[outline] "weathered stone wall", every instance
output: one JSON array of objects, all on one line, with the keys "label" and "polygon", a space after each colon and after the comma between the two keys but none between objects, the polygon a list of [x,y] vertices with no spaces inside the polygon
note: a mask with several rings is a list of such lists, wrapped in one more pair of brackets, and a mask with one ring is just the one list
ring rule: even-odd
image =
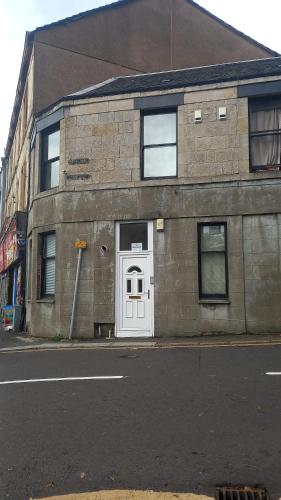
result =
[{"label": "weathered stone wall", "polygon": [[[244,289],[244,279],[242,239],[242,217],[222,217],[218,218],[186,218],[167,220],[165,226],[165,231],[161,233],[155,233],[155,262],[155,334],[161,336],[181,336],[200,334],[241,333],[245,332]],[[228,253],[229,289],[229,301],[213,302],[206,300],[200,302],[198,288],[198,253],[197,230],[198,222],[227,222]]]},{"label": "weathered stone wall", "polygon": [[[239,99],[236,95],[236,87],[216,90],[194,92],[185,94],[185,105],[180,107],[178,112],[179,150],[179,177],[186,177],[194,179],[201,178],[210,179],[223,176],[233,176],[249,172],[248,124],[248,106],[247,99]],[[194,123],[194,112],[200,108],[202,114],[202,123]],[[226,107],[227,114],[225,119],[219,121],[218,112],[220,107]]]},{"label": "weathered stone wall", "polygon": [[[44,225],[44,228],[38,227],[33,229],[32,234],[32,258],[31,265],[32,273],[30,282],[31,288],[30,298],[27,302],[26,306],[27,310],[27,330],[33,335],[40,337],[47,337],[51,338],[61,334],[61,318],[60,311],[61,307],[60,300],[62,277],[61,271],[63,264],[64,253],[65,249],[59,233],[59,224]],[[38,292],[38,281],[39,283],[38,272],[40,263],[39,250],[39,240],[40,234],[44,231],[56,231],[57,238],[56,243],[56,300],[44,299],[39,299]]]},{"label": "weathered stone wall", "polygon": [[[186,93],[185,98],[186,103],[178,108],[178,183],[183,178],[193,182],[201,179],[210,180],[224,176],[233,178],[249,171],[248,133],[248,112],[247,99],[237,99],[236,88],[227,88],[213,91]],[[88,173],[89,177],[86,183],[90,184],[121,183],[119,182],[133,183],[140,180],[140,112],[133,109],[133,99],[120,100],[73,106],[69,111],[70,116],[65,119],[63,136],[65,153],[60,167],[69,174]],[[68,161],[77,158],[87,158],[90,162],[85,166],[69,166]],[[194,113],[195,109],[202,109],[203,123],[194,123]],[[218,108],[225,105],[228,117],[224,120],[218,120]],[[65,182],[66,186],[81,184],[80,180],[72,182],[66,175]]]},{"label": "weathered stone wall", "polygon": [[[57,268],[55,301],[38,300],[34,294],[28,306],[27,316],[32,334],[40,336],[67,335],[69,326],[74,287],[77,253],[73,246],[76,237],[86,239],[89,244],[83,255],[81,278],[74,336],[85,337],[94,336],[94,325],[101,323],[113,324],[115,320],[115,222],[122,220],[146,220],[165,219],[165,230],[162,234],[154,230],[155,299],[155,335],[160,336],[255,332],[276,332],[281,330],[280,319],[280,214],[281,172],[249,173],[248,110],[247,99],[237,99],[235,86],[231,85],[215,89],[186,92],[184,104],[178,108],[178,178],[140,181],[140,112],[133,109],[134,102],[131,97],[92,100],[69,106],[61,127],[60,187],[38,194],[39,174],[39,142],[37,137],[36,145],[32,203],[29,218],[28,234],[33,237],[33,290],[36,290],[37,242],[38,233],[52,229],[57,231]],[[200,301],[198,291],[198,255],[197,232],[198,222],[227,222],[228,245],[229,301]],[[221,105],[227,108],[227,120],[218,121],[218,109]],[[203,115],[202,123],[194,123],[194,112],[201,108]],[[78,159],[86,160],[80,164],[74,164]]]},{"label": "weathered stone wall", "polygon": [[62,257],[61,264],[57,261],[59,267],[56,282],[56,301],[60,304],[61,320],[61,335],[68,336],[73,301],[75,282],[77,263],[78,251],[74,246],[75,239],[79,239],[86,240],[89,246],[87,250],[83,251],[76,312],[76,318],[74,326],[74,335],[76,335],[78,330],[81,338],[91,336],[91,327],[93,320],[93,269],[94,265],[93,258],[93,252],[94,226],[92,223],[77,223],[73,224],[62,224],[58,231],[57,236],[65,250]]},{"label": "weathered stone wall", "polygon": [[[107,98],[103,101],[94,101],[80,102],[66,110],[66,118],[61,123],[61,185],[66,189],[74,187],[93,187],[97,189],[107,186],[131,186],[175,184],[270,177],[281,177],[280,172],[269,172],[249,173],[249,155],[248,102],[246,98],[237,98],[237,88],[232,85],[223,88],[185,92],[184,105],[178,107],[178,175],[176,179],[154,179],[145,181],[141,181],[140,128],[140,112],[133,109],[134,103],[133,98]],[[194,110],[202,110],[202,123],[194,123]],[[218,113],[220,107],[226,107],[226,119],[219,120]],[[74,165],[70,163],[80,158],[87,159],[88,163],[83,165]],[[85,174],[89,177],[83,179],[72,176]]]},{"label": "weathered stone wall", "polygon": [[[81,337],[93,337],[95,323],[115,323],[115,249],[114,226],[116,220],[152,220],[160,216],[165,218],[165,230],[162,234],[154,230],[155,301],[155,334],[160,336],[229,333],[277,332],[281,330],[279,307],[280,301],[280,257],[277,234],[279,229],[281,217],[276,215],[280,206],[280,185],[272,180],[258,183],[244,182],[242,187],[232,183],[220,183],[201,189],[196,186],[184,188],[157,187],[58,193],[35,200],[29,222],[33,237],[33,290],[36,290],[36,243],[39,232],[55,229],[57,233],[57,262],[56,295],[54,303],[32,297],[30,325],[32,334],[49,336],[60,333],[67,336],[69,326],[77,257],[73,244],[76,238],[85,238],[89,245],[83,256],[75,335]],[[229,302],[220,303],[200,302],[198,292],[198,263],[197,228],[198,222],[227,222],[229,283]],[[266,206],[272,214],[263,215]],[[106,248],[105,254],[101,248],[103,244]]]},{"label": "weathered stone wall", "polygon": [[243,218],[244,249],[245,275],[246,311],[247,331],[253,333],[281,332],[281,225],[281,215],[273,214],[268,215],[252,216],[247,216]]},{"label": "weathered stone wall", "polygon": [[[128,182],[140,179],[139,163],[140,153],[140,115],[138,111],[129,108],[133,108],[133,100],[105,102],[78,106],[70,109],[70,116],[65,119],[65,129],[62,139],[62,144],[65,137],[65,145],[62,151],[63,155],[61,165],[61,169],[66,171],[69,175],[83,173],[89,174],[89,178],[83,183],[90,184],[98,184]],[[67,162],[77,158],[84,158],[89,159],[89,164],[78,166],[72,166]],[[63,180],[66,186],[81,185],[81,181],[74,181],[66,175]]]}]

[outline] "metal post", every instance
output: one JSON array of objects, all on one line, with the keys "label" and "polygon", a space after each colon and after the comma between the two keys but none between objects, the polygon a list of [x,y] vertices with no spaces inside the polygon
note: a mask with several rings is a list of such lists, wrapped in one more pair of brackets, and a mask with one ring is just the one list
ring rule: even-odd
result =
[{"label": "metal post", "polygon": [[82,248],[79,248],[78,253],[78,257],[76,275],[74,293],[72,309],[71,320],[69,332],[69,341],[70,339],[71,341],[73,332],[75,316],[76,307],[78,294],[78,289],[80,272],[82,255]]}]

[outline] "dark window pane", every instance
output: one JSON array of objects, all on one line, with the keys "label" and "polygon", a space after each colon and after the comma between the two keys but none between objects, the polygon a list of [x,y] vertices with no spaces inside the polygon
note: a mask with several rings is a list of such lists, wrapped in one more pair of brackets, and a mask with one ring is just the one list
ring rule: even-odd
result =
[{"label": "dark window pane", "polygon": [[[120,251],[139,251],[148,249],[147,228],[147,223],[134,223],[130,224],[120,224]],[[141,245],[133,245],[138,243]]]},{"label": "dark window pane", "polygon": [[225,251],[225,229],[224,225],[206,225],[201,227],[201,252],[221,251]]},{"label": "dark window pane", "polygon": [[210,298],[214,297],[227,298],[227,277],[226,273],[227,266],[226,243],[226,224],[204,224],[199,226],[199,233],[200,241],[199,245],[200,255],[200,294],[201,298]]},{"label": "dark window pane", "polygon": [[201,264],[202,284],[201,291],[203,295],[226,295],[226,286],[225,263],[225,253],[212,253],[208,254],[206,253],[201,255]]},{"label": "dark window pane", "polygon": [[138,293],[143,293],[143,281],[142,279],[138,279]]},{"label": "dark window pane", "polygon": [[144,145],[163,144],[172,143],[176,143],[176,113],[168,113],[164,114],[158,114],[144,115],[143,119],[144,135]]},{"label": "dark window pane", "polygon": [[[49,132],[45,132],[42,137],[42,144],[43,152],[42,150],[41,176],[41,189],[42,191],[50,189],[59,185],[59,166],[60,144],[60,130],[59,129]],[[57,161],[53,161],[56,157]]]},{"label": "dark window pane", "polygon": [[159,177],[176,176],[177,155],[177,151],[176,146],[166,146],[162,147],[144,148],[144,177]]},{"label": "dark window pane", "polygon": [[131,293],[132,289],[131,288],[131,280],[129,279],[127,279],[127,293]]}]

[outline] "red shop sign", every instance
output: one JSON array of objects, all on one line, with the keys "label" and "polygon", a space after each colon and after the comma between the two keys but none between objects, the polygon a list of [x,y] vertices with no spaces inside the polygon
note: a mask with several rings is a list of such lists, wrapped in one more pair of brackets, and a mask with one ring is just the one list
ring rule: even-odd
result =
[{"label": "red shop sign", "polygon": [[16,222],[17,221],[13,220],[9,229],[9,230],[0,246],[0,272],[4,271],[10,265],[18,258],[17,232],[16,231]]}]

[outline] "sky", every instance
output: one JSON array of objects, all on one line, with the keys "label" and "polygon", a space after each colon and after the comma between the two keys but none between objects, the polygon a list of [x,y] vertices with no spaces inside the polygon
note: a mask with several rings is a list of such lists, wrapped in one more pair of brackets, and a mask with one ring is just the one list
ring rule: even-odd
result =
[{"label": "sky", "polygon": [[[0,157],[4,152],[15,95],[26,31],[31,31],[37,27],[105,4],[113,3],[111,0],[0,0],[0,100]],[[281,9],[281,0],[197,0],[197,3],[236,28],[269,47],[281,53],[280,19]]]}]

